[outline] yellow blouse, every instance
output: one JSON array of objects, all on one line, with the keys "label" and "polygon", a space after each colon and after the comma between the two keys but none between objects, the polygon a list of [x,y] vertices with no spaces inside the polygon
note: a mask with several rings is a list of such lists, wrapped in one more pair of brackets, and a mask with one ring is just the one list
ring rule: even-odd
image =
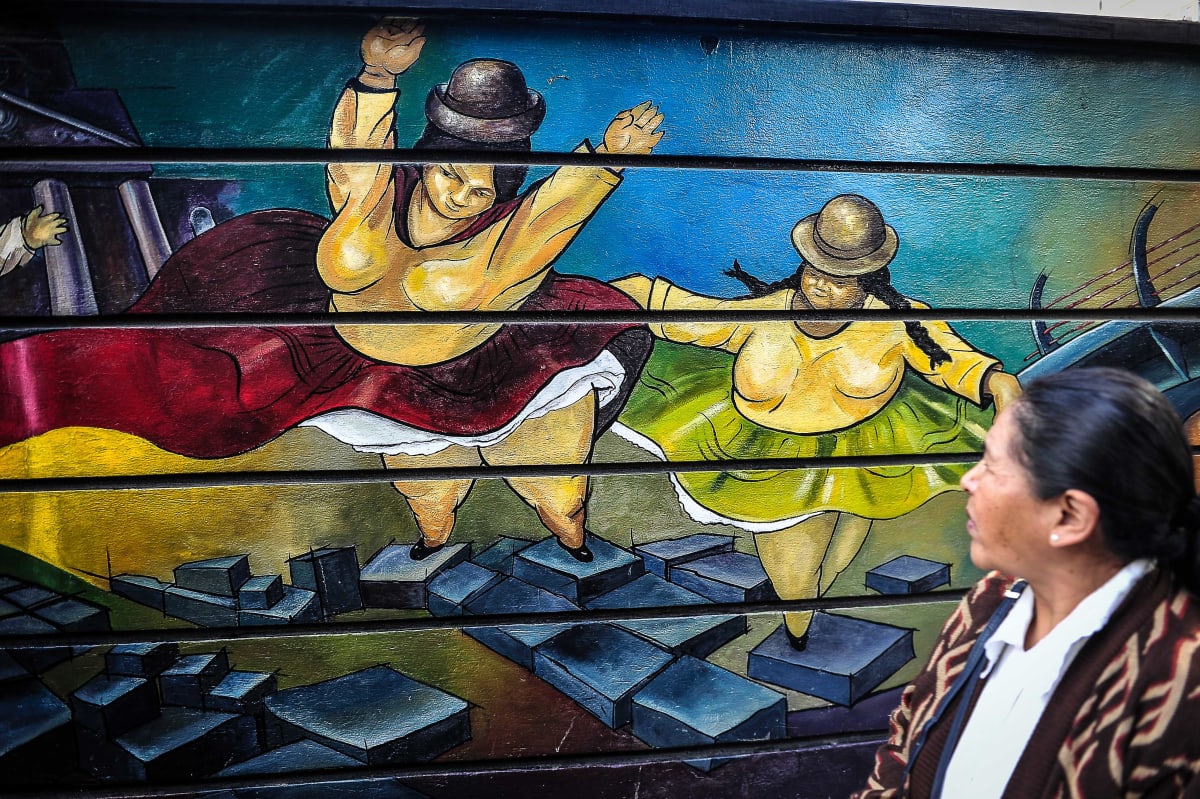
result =
[{"label": "yellow blouse", "polygon": [[[562,167],[521,201],[514,212],[464,241],[419,247],[406,245],[397,234],[393,167],[388,163],[329,164],[326,184],[335,217],[320,241],[316,260],[323,280],[334,292],[329,308],[334,311],[501,311],[515,309],[538,287],[554,262],[620,181],[618,174],[600,167]],[[498,330],[499,324],[392,326],[336,325],[340,335],[359,352],[377,360],[410,365],[426,365],[454,358],[479,345]],[[394,106],[398,92],[361,93],[347,87],[335,109],[329,140],[330,148],[394,148]],[[590,151],[585,142],[577,151]]]},{"label": "yellow blouse", "polygon": [[[950,355],[950,360],[932,368],[930,360],[907,335],[903,321],[853,321],[832,335],[816,339],[789,322],[650,324],[655,336],[684,343],[736,352],[733,374],[734,402],[739,411],[754,422],[773,429],[806,434],[836,431],[861,421],[883,408],[898,391],[906,366],[913,368],[932,384],[981,404],[983,376],[999,361],[972,348],[944,322],[924,322],[933,339]],[[688,292],[659,277],[652,284],[647,310],[717,311],[738,309],[791,310],[794,291],[790,289],[755,298],[722,300]],[[888,306],[869,294],[863,310],[884,309]],[[929,306],[913,301],[911,306],[923,309]]]}]

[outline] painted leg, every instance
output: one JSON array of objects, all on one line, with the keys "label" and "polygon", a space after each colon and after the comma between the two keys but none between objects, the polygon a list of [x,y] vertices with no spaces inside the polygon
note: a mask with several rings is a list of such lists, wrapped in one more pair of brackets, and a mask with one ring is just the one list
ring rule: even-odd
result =
[{"label": "painted leg", "polygon": [[860,551],[865,540],[871,529],[873,520],[847,513],[839,513],[832,537],[821,567],[819,591],[818,597],[826,594],[835,580],[850,564]]},{"label": "painted leg", "polygon": [[[760,559],[776,593],[784,600],[813,599],[820,595],[822,565],[834,534],[838,513],[820,513],[782,531],[756,534],[755,541]],[[789,636],[794,643],[803,641],[813,615],[812,611],[796,611],[784,613],[784,620]]]},{"label": "painted leg", "polygon": [[[393,485],[405,498],[414,515],[421,536],[410,552],[412,557],[419,560],[440,549],[449,539],[455,522],[457,510],[465,500],[473,484],[473,479],[458,480],[393,480]],[[453,446],[438,453],[425,456],[397,455],[382,455],[384,466],[391,469],[479,466],[481,462],[478,451],[472,448]]]},{"label": "painted leg", "polygon": [[[596,406],[594,393],[590,393],[572,405],[525,422],[501,442],[482,451],[484,461],[491,466],[522,465],[541,463],[582,464],[589,460],[592,449]],[[557,477],[507,478],[507,482],[519,496],[535,510],[543,523],[575,558],[586,561],[591,560],[591,554],[585,545],[586,502],[589,488],[586,475]]]}]

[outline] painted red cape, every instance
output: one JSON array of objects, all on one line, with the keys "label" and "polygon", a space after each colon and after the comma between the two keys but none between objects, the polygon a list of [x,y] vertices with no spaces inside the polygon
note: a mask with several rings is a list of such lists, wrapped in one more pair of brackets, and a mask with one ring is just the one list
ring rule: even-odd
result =
[{"label": "painted red cape", "polygon": [[[423,368],[386,364],[362,356],[342,341],[332,326],[221,328],[77,329],[40,333],[0,344],[0,447],[68,425],[115,429],[141,437],[168,451],[200,458],[228,456],[254,449],[307,419],[334,410],[360,408],[423,430],[461,436],[489,433],[510,421],[557,372],[592,361],[607,347],[628,372],[617,397],[602,409],[596,432],[604,430],[619,411],[649,351],[649,332],[631,324],[505,325],[484,344],[451,361]],[[316,271],[314,250],[328,221],[305,211],[274,210],[238,216],[189,241],[172,256],[130,313],[326,311],[330,295]],[[600,281],[551,273],[521,307],[524,311],[637,310],[632,300]],[[498,207],[461,235],[468,236],[512,212],[513,202]]]}]

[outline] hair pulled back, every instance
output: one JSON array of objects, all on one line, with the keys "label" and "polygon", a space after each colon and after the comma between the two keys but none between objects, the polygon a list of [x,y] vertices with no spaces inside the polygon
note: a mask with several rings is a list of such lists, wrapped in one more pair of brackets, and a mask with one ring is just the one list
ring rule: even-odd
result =
[{"label": "hair pulled back", "polygon": [[1108,549],[1123,562],[1149,557],[1175,572],[1180,581],[1195,593],[1200,593],[1200,566],[1197,562],[1196,532],[1200,524],[1200,500],[1196,496],[1192,453],[1179,418],[1169,401],[1149,382],[1126,371],[1108,368],[1073,368],[1028,382],[1020,398],[1010,406],[1018,431],[1012,454],[1028,471],[1034,491],[1042,500],[1057,496],[1069,489],[1084,491],[1099,505],[1101,534]]},{"label": "hair pulled back", "polygon": [[[531,139],[527,138],[508,142],[479,142],[462,139],[447,133],[431,123],[427,123],[423,133],[413,146],[413,150],[428,149],[466,151],[530,152],[531,148]],[[496,192],[496,202],[502,202],[513,199],[517,194],[527,175],[528,167],[524,165],[495,165],[493,169],[493,181]]]}]

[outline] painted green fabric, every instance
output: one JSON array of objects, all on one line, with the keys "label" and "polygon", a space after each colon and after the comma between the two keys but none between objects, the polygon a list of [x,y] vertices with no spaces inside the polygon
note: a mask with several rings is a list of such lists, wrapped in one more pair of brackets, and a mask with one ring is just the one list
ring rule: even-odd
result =
[{"label": "painted green fabric", "polygon": [[[727,353],[658,341],[620,422],[653,442],[668,461],[705,461],[869,455],[924,454],[979,452],[993,413],[967,400],[934,387],[914,374],[907,374],[896,397],[882,411],[844,430],[814,435],[800,435],[765,428],[745,418],[734,407],[731,393],[733,356]],[[673,475],[675,482],[703,507],[727,519],[755,524],[777,522],[819,511],[844,511],[872,519],[894,518],[911,511],[940,493],[956,489],[959,479],[971,464],[946,464],[760,471],[681,472]]]}]

